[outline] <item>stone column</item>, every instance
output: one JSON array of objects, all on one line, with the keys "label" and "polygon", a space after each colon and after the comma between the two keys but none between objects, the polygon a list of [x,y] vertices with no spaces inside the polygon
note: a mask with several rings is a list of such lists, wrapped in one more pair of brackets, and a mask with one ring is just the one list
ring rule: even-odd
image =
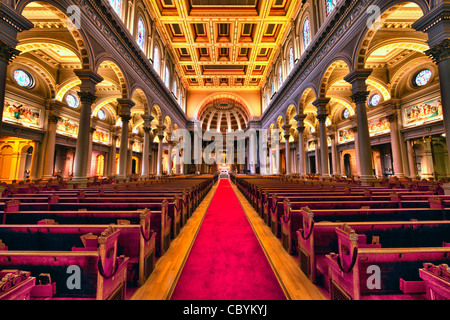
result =
[{"label": "stone column", "polygon": [[289,143],[290,135],[290,130],[292,126],[290,125],[285,125],[282,127],[284,131],[285,145],[285,162],[286,172],[286,176],[288,176],[291,174],[290,165],[290,141]]},{"label": "stone column", "polygon": [[369,94],[367,88],[366,81],[372,72],[372,69],[363,69],[354,71],[346,76],[343,79],[352,85],[352,94],[351,98],[356,105],[356,114],[358,130],[358,144],[360,168],[361,171],[360,178],[362,184],[367,185],[376,180],[373,173],[372,154],[368,123],[366,105],[367,98]]},{"label": "stone column", "polygon": [[173,132],[167,132],[166,138],[168,143],[168,175],[172,175],[173,165],[172,153],[173,151],[173,142],[171,141],[172,133]]},{"label": "stone column", "polygon": [[339,175],[338,162],[339,160],[337,151],[336,138],[336,132],[335,134],[334,132],[330,134],[331,146],[332,165],[331,172],[333,176],[335,176]]},{"label": "stone column", "polygon": [[320,148],[319,144],[319,140],[317,138],[314,140],[315,146],[315,163],[316,165],[315,174],[317,174],[321,173],[321,169],[320,152],[322,150],[318,149]]},{"label": "stone column", "polygon": [[26,30],[30,30],[34,27],[33,23],[17,12],[14,8],[13,1],[2,1],[0,8],[0,15],[3,19],[0,19],[0,134],[1,132],[2,120],[5,97],[6,85],[6,78],[8,64],[17,56],[21,53],[15,48],[18,42],[17,38],[17,34]]},{"label": "stone column", "polygon": [[417,174],[418,174],[415,161],[415,155],[411,140],[407,140],[406,142],[407,152],[408,161],[410,174],[410,178],[416,178]]},{"label": "stone column", "polygon": [[[448,18],[450,15],[450,6],[448,1],[439,1],[440,3],[436,5],[429,12],[412,24],[412,28],[427,33],[428,37],[428,44],[430,49],[424,52],[436,63],[438,67],[440,86],[444,125],[446,136],[447,149],[450,150],[450,64],[450,19]],[[450,151],[448,155],[450,158]]]},{"label": "stone column", "polygon": [[144,128],[143,126],[144,134],[143,148],[142,155],[142,177],[147,177],[150,173],[150,150],[152,142],[151,139],[151,122],[154,118],[152,116],[148,115],[141,116],[144,120]]},{"label": "stone column", "polygon": [[118,102],[121,108],[120,116],[122,120],[122,128],[120,144],[119,157],[118,171],[117,180],[123,181],[127,179],[127,167],[128,157],[129,135],[129,121],[131,120],[131,116],[130,109],[136,104],[132,100],[128,99],[117,99]]},{"label": "stone column", "polygon": [[53,175],[54,161],[56,141],[56,127],[57,123],[60,118],[57,116],[49,113],[48,118],[48,127],[47,132],[48,130],[47,142],[45,150],[44,167],[43,175],[42,179],[47,180],[51,179]]},{"label": "stone column", "polygon": [[95,128],[91,128],[90,130],[89,141],[89,148],[88,155],[87,168],[86,177],[90,177],[92,172],[92,161],[93,143],[93,134],[94,134],[96,130]]},{"label": "stone column", "polygon": [[90,131],[91,127],[91,111],[92,105],[96,99],[95,92],[95,85],[103,81],[103,78],[92,70],[77,69],[75,73],[81,81],[80,90],[78,93],[80,100],[81,107],[79,124],[74,165],[74,176],[72,181],[79,184],[80,186],[87,183],[86,175],[88,164]]},{"label": "stone column", "polygon": [[11,46],[5,43],[0,40],[0,112],[0,134],[1,132],[1,128],[3,115],[3,111],[5,98],[7,69],[8,65],[14,58],[20,54],[20,52]]},{"label": "stone column", "polygon": [[327,106],[330,100],[329,98],[319,98],[312,103],[317,109],[317,117],[319,121],[319,128],[320,150],[320,155],[321,155],[320,159],[321,169],[320,174],[321,172],[322,177],[329,177],[329,156],[327,136],[327,131],[326,122],[328,115]]},{"label": "stone column", "polygon": [[110,152],[109,161],[110,161],[109,168],[109,172],[108,176],[109,178],[113,178],[116,174],[116,161],[117,145],[116,147],[118,137],[119,137],[115,131],[113,132],[112,133],[112,144],[110,148]]},{"label": "stone column", "polygon": [[299,169],[298,171],[300,175],[300,177],[305,177],[306,175],[306,151],[304,139],[304,128],[305,130],[304,120],[306,117],[305,113],[300,115],[296,115],[295,118],[296,122],[297,120],[297,128],[299,140]]},{"label": "stone column", "polygon": [[163,148],[164,130],[167,128],[163,125],[158,125],[157,128],[157,133],[159,140],[158,146],[157,165],[157,176],[162,176],[163,172],[162,159],[163,161]]},{"label": "stone column", "polygon": [[387,116],[390,122],[391,149],[392,151],[394,174],[397,177],[404,177],[403,164],[401,154],[400,139],[399,135],[398,120],[398,116],[396,112],[395,112]]},{"label": "stone column", "polygon": [[38,178],[38,171],[39,155],[41,147],[41,143],[38,141],[34,141],[34,145],[31,163],[30,174],[30,180],[33,181],[37,180]]}]

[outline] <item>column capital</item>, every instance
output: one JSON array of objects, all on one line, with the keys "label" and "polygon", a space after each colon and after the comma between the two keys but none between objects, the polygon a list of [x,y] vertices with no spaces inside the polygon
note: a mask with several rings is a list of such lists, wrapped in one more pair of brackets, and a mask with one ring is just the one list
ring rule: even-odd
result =
[{"label": "column capital", "polygon": [[426,54],[431,57],[431,58],[437,65],[441,62],[450,58],[450,39],[447,38],[438,44],[434,46],[428,50],[425,51],[425,55]]},{"label": "column capital", "polygon": [[120,115],[123,121],[126,119],[128,119],[127,121],[131,120],[130,110],[135,104],[135,102],[133,100],[125,98],[121,98],[123,99],[116,99],[121,108]]},{"label": "column capital", "polygon": [[350,96],[352,100],[355,104],[360,103],[366,103],[368,97],[370,93],[369,91],[356,91]]},{"label": "column capital", "polygon": [[317,109],[317,114],[320,115],[327,115],[328,112],[327,107],[331,99],[329,98],[323,97],[325,98],[319,98],[312,102],[312,103]]},{"label": "column capital", "polygon": [[144,126],[143,129],[145,133],[150,133],[152,130],[152,128],[148,126]]},{"label": "column capital", "polygon": [[81,103],[88,103],[92,105],[95,101],[97,97],[96,97],[94,93],[90,91],[79,91],[81,92],[77,92],[77,94],[79,98]]},{"label": "column capital", "polygon": [[62,118],[58,116],[53,114],[49,114],[48,117],[48,121],[49,123],[53,123],[55,124]]},{"label": "column capital", "polygon": [[97,132],[97,129],[92,127],[90,129],[90,134],[93,134],[96,130]]},{"label": "column capital", "polygon": [[319,113],[321,114],[317,114],[316,118],[320,121],[318,122],[326,122],[326,120],[328,116],[328,114],[324,113]]},{"label": "column capital", "polygon": [[282,128],[285,132],[288,131],[288,133],[291,128],[293,126],[289,124],[285,124],[287,125],[283,125]]},{"label": "column capital", "polygon": [[9,64],[14,58],[20,54],[20,51],[7,44],[2,41],[0,41],[0,60],[6,62],[4,63]]},{"label": "column capital", "polygon": [[424,32],[428,34],[428,43],[431,48],[437,45],[450,37],[450,22],[449,18],[450,14],[450,3],[442,1],[427,13],[422,16],[422,17],[412,24],[412,28],[416,30]]},{"label": "column capital", "polygon": [[350,73],[346,76],[345,75],[344,80],[352,85],[352,91],[354,94],[359,91],[367,91],[367,86],[366,81],[373,71],[373,69],[357,69]]},{"label": "column capital", "polygon": [[99,74],[92,70],[86,69],[75,69],[74,72],[79,79],[81,80],[80,91],[85,92],[89,92],[94,93],[95,91],[95,86],[99,83],[103,81],[103,76],[102,78]]},{"label": "column capital", "polygon": [[302,123],[303,125],[305,118],[306,120],[307,115],[302,113],[303,114],[298,114],[294,116],[294,118],[297,122],[298,123]]},{"label": "column capital", "polygon": [[394,122],[397,121],[398,117],[398,114],[394,112],[392,113],[391,113],[387,115],[386,116],[390,122]]}]

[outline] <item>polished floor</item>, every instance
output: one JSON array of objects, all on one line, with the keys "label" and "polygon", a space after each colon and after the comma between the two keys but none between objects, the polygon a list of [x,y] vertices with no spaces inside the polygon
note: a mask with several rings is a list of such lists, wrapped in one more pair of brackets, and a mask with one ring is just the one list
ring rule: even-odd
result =
[{"label": "polished floor", "polygon": [[[326,298],[318,287],[312,284],[308,278],[302,273],[295,258],[287,253],[282,246],[280,240],[273,235],[269,227],[267,227],[254,209],[233,183],[232,185],[234,190],[258,239],[267,258],[272,267],[283,290],[286,296],[290,300],[325,300]],[[175,287],[190,250],[195,239],[212,198],[217,188],[217,183],[202,202],[188,222],[182,229],[178,237],[173,240],[167,253],[159,259],[153,272],[145,284],[136,291],[131,298],[133,300],[169,300]]]}]

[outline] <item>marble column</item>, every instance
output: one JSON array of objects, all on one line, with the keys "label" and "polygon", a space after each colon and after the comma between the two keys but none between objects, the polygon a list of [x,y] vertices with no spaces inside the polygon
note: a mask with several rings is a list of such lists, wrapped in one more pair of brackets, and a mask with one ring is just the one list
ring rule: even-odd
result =
[{"label": "marble column", "polygon": [[60,118],[57,116],[52,114],[48,114],[48,125],[47,132],[48,132],[46,148],[45,149],[44,168],[42,180],[47,180],[51,179],[53,175],[55,151],[56,143],[56,127],[57,123]]},{"label": "marble column", "polygon": [[136,104],[132,100],[128,99],[117,99],[121,108],[120,115],[122,122],[122,127],[120,144],[119,157],[118,171],[117,180],[123,181],[127,179],[128,150],[129,146],[129,123],[131,119],[131,114],[130,109]]},{"label": "marble column", "polygon": [[401,153],[400,141],[398,123],[398,116],[396,112],[388,115],[388,118],[390,122],[390,126],[391,146],[392,153],[394,172],[395,177],[404,177],[403,164]]},{"label": "marble column", "polygon": [[159,141],[158,146],[157,165],[157,176],[159,176],[159,177],[163,175],[163,162],[162,164],[163,156],[163,146],[164,134],[164,130],[167,128],[163,125],[158,125],[157,128],[157,133]]},{"label": "marble column", "polygon": [[315,172],[313,173],[317,174],[321,173],[321,167],[320,154],[321,150],[318,148],[320,148],[319,144],[319,140],[317,138],[314,140],[315,146],[315,163],[316,165]]},{"label": "marble column", "polygon": [[410,178],[416,178],[417,174],[418,174],[415,159],[415,153],[412,145],[412,141],[410,140],[406,140],[407,153],[409,168],[410,174]]},{"label": "marble column", "polygon": [[109,178],[113,178],[116,174],[116,163],[117,143],[118,135],[115,131],[113,132],[112,133],[112,143],[110,148],[109,159],[110,162],[109,167],[109,172],[108,176]]},{"label": "marble column", "polygon": [[78,69],[74,71],[75,73],[81,81],[80,90],[78,94],[81,106],[80,116],[74,164],[74,176],[72,182],[80,185],[80,186],[87,183],[86,175],[88,164],[90,131],[91,127],[91,108],[96,99],[95,92],[95,85],[103,81],[103,78],[92,70]]},{"label": "marble column", "polygon": [[288,176],[291,174],[290,165],[290,153],[291,155],[290,148],[290,144],[289,140],[291,135],[290,134],[291,125],[285,125],[282,127],[284,131],[285,145],[285,162],[286,176]]},{"label": "marble column", "polygon": [[257,142],[256,131],[255,129],[250,129],[249,134],[249,142],[248,146],[249,156],[248,155],[249,162],[249,166],[250,174],[254,175],[255,173],[256,175],[256,167],[257,155],[256,146]]},{"label": "marble column", "polygon": [[[440,88],[444,125],[446,136],[447,149],[450,150],[450,64],[450,19],[448,18],[450,15],[450,7],[447,1],[441,1],[414,23],[412,24],[412,28],[428,34],[428,40],[427,42],[430,49],[424,52],[437,64],[439,74]],[[450,151],[448,155],[450,158]]]},{"label": "marble column", "polygon": [[93,143],[93,134],[94,134],[96,130],[95,128],[91,128],[90,130],[89,141],[89,148],[87,165],[87,169],[86,176],[87,178],[91,176],[92,170],[92,161]]},{"label": "marble column", "polygon": [[372,72],[372,69],[358,69],[347,75],[347,76],[343,79],[352,85],[352,94],[351,98],[356,105],[356,114],[358,130],[358,148],[360,168],[361,171],[360,178],[362,185],[368,185],[375,181],[373,169],[371,144],[369,132],[366,106],[367,98],[369,94],[367,87],[366,81]]},{"label": "marble column", "polygon": [[320,172],[323,178],[325,177],[329,177],[329,156],[327,136],[327,132],[326,121],[328,116],[328,112],[327,107],[330,101],[330,98],[320,98],[314,101],[313,100],[313,104],[317,109],[317,118],[319,121],[319,129],[320,151],[320,160],[321,168]]},{"label": "marble column", "polygon": [[337,151],[336,136],[336,132],[335,134],[334,132],[329,135],[331,142],[331,149],[332,163],[331,172],[333,176],[338,176],[339,174],[339,168],[338,163],[339,159]]},{"label": "marble column", "polygon": [[[20,51],[16,50],[16,49],[0,40],[0,111],[3,111],[4,105],[6,88],[7,70],[9,64],[14,58],[20,54]],[[0,112],[0,133],[1,131],[1,126],[2,122],[3,112]]]},{"label": "marble column", "polygon": [[151,140],[151,133],[152,129],[151,126],[151,122],[154,118],[152,116],[148,115],[141,116],[144,120],[144,128],[143,126],[144,134],[143,148],[142,155],[142,177],[147,177],[150,173],[150,153],[152,141]]},{"label": "marble column", "polygon": [[305,114],[295,115],[295,119],[297,122],[298,139],[299,159],[299,166],[298,170],[300,177],[305,177],[306,175],[306,151],[304,137],[304,131],[305,129],[304,120],[307,116]]},{"label": "marble column", "polygon": [[168,145],[168,175],[172,175],[173,167],[173,160],[172,156],[173,148],[173,142],[171,141],[172,133],[173,132],[167,132],[167,136],[166,137]]}]

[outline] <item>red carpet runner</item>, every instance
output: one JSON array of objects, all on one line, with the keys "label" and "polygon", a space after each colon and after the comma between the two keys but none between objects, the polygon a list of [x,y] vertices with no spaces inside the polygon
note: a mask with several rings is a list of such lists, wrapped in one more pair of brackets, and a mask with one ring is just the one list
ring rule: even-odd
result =
[{"label": "red carpet runner", "polygon": [[221,180],[204,218],[203,222],[172,296],[171,300],[286,300],[286,297],[258,241],[241,205],[228,180]]}]

